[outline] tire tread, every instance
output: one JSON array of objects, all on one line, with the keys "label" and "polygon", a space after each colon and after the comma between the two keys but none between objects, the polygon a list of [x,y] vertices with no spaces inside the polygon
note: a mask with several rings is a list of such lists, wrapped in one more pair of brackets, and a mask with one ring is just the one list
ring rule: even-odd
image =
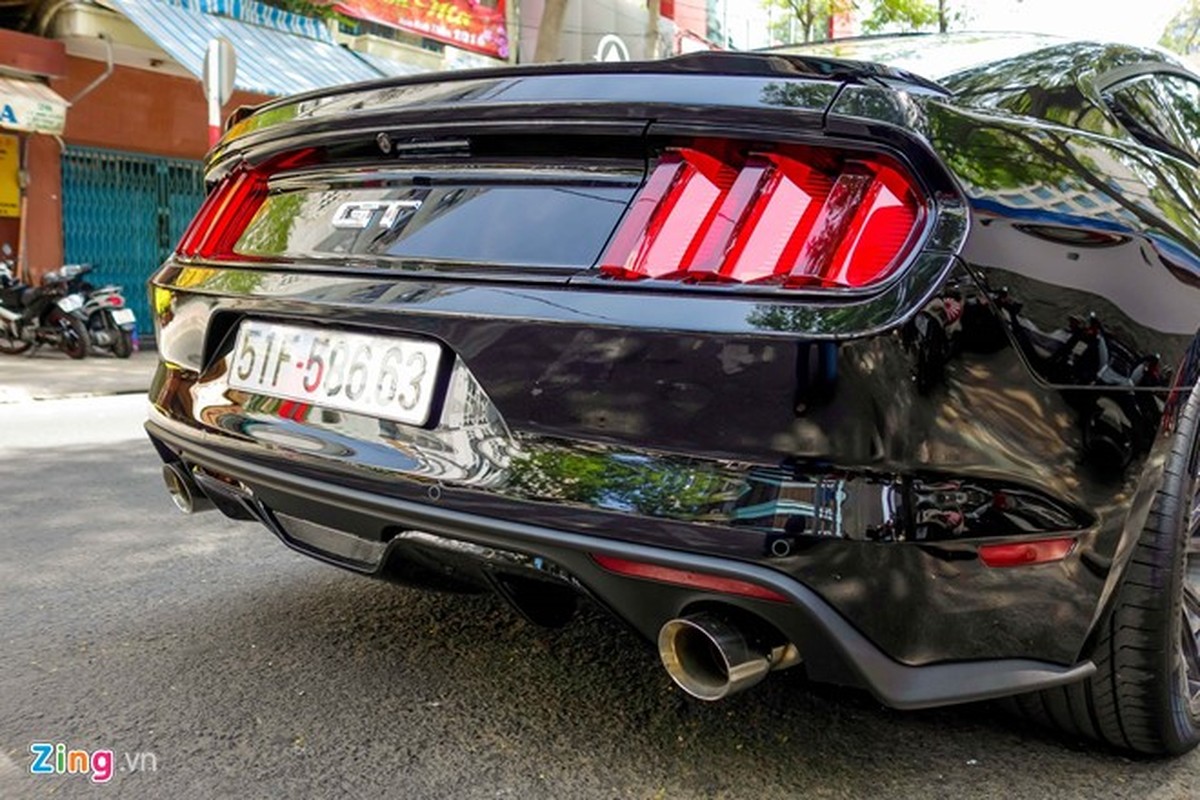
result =
[{"label": "tire tread", "polygon": [[1200,393],[1193,391],[1182,413],[1164,472],[1164,477],[1108,615],[1100,625],[1090,656],[1098,669],[1091,678],[1078,683],[1010,698],[1009,708],[1039,724],[1057,729],[1068,735],[1098,740],[1113,747],[1147,755],[1165,755],[1183,753],[1200,743],[1200,724],[1185,708],[1181,715],[1177,704],[1188,702],[1175,691],[1171,666],[1174,653],[1186,541],[1181,513],[1190,506],[1182,501],[1192,490],[1191,463],[1200,412]]}]

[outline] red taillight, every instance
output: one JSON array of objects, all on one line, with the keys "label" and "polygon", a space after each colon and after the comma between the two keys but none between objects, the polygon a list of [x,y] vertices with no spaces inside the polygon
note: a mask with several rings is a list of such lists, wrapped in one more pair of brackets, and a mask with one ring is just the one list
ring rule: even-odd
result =
[{"label": "red taillight", "polygon": [[997,568],[1022,566],[1059,561],[1065,558],[1075,547],[1075,538],[1054,538],[1017,543],[985,545],[980,546],[978,550],[980,559],[989,567]]},{"label": "red taillight", "polygon": [[270,178],[280,172],[314,164],[320,162],[320,151],[308,148],[271,159],[255,167],[237,167],[223,178],[209,195],[181,239],[176,250],[178,256],[211,260],[227,259],[234,256],[236,244],[268,197]]},{"label": "red taillight", "polygon": [[632,561],[615,557],[593,554],[592,558],[600,566],[607,571],[626,576],[717,592],[785,603],[790,602],[789,598],[769,588],[750,582],[703,573],[672,568],[640,561]]},{"label": "red taillight", "polygon": [[924,223],[924,202],[914,182],[898,164],[883,156],[842,157],[824,149],[802,147],[735,157],[727,146],[716,156],[698,146],[669,149],[659,160],[622,221],[600,263],[601,274],[619,280],[652,279],[743,284],[766,283],[791,288],[816,287],[864,288],[879,283],[895,272],[916,243]]}]

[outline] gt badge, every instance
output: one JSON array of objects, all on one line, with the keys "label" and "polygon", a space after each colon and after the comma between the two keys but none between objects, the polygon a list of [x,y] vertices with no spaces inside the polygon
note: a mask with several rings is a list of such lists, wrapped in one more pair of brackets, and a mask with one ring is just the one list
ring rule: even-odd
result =
[{"label": "gt badge", "polygon": [[422,206],[423,200],[394,200],[392,201],[352,201],[341,204],[336,210],[332,219],[332,226],[341,229],[364,229],[370,226],[377,212],[383,211],[376,222],[379,228],[391,228],[403,211],[415,211]]}]

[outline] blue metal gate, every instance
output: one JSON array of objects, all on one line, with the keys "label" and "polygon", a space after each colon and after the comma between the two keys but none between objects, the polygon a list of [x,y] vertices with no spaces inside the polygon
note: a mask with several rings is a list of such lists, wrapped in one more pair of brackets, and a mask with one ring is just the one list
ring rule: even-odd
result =
[{"label": "blue metal gate", "polygon": [[138,314],[140,333],[149,334],[153,329],[145,282],[176,244],[204,197],[201,163],[93,148],[67,147],[62,155],[64,251],[66,263],[91,263],[96,266],[90,280],[95,284],[112,283],[123,285],[129,305]]}]

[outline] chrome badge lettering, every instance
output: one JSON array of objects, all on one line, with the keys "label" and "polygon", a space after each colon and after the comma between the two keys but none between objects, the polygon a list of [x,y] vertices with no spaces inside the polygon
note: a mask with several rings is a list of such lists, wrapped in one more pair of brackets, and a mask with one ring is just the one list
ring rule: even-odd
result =
[{"label": "chrome badge lettering", "polygon": [[332,219],[332,226],[341,229],[364,229],[370,226],[377,212],[383,212],[378,218],[377,225],[381,228],[390,228],[404,211],[415,211],[423,205],[422,200],[395,200],[393,201],[353,201],[342,203],[336,210]]}]

